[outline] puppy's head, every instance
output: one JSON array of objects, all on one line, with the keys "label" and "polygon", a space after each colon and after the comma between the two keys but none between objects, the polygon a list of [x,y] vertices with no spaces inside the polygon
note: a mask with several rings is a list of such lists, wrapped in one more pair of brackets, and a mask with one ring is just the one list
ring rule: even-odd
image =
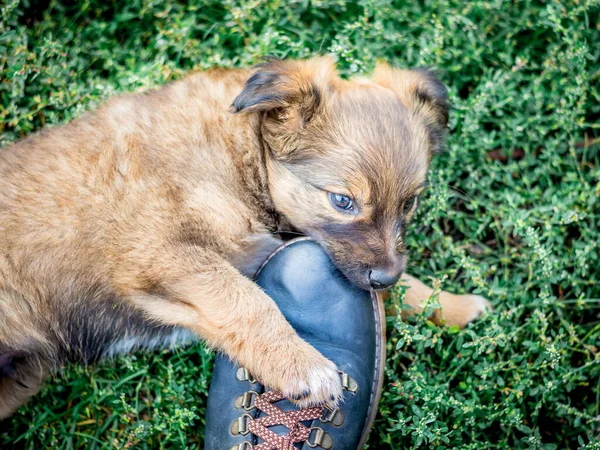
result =
[{"label": "puppy's head", "polygon": [[406,266],[405,231],[417,205],[417,197],[423,188],[431,156],[441,147],[448,111],[445,87],[428,72],[423,70],[409,71],[393,69],[383,63],[378,65],[371,79],[342,80],[337,76],[333,61],[328,58],[318,58],[306,61],[273,61],[258,67],[232,105],[236,113],[259,113],[270,191],[275,207],[294,228],[314,238],[324,247],[340,270],[353,282],[363,288],[384,289],[396,283]]}]

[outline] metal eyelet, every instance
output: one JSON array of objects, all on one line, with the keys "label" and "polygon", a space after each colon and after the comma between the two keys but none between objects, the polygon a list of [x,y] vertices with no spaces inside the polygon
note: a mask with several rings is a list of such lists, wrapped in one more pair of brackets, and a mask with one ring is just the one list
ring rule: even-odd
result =
[{"label": "metal eyelet", "polygon": [[342,385],[343,389],[350,392],[354,394],[356,393],[358,389],[358,385],[356,381],[353,379],[347,374],[343,372],[341,374],[342,381]]},{"label": "metal eyelet", "polygon": [[256,383],[257,380],[253,378],[253,377],[250,373],[246,368],[241,367],[237,369],[236,373],[236,377],[238,381],[242,382],[246,381],[252,384]]},{"label": "metal eyelet", "polygon": [[254,409],[254,402],[259,393],[253,390],[249,390],[235,399],[234,404],[235,408],[242,408],[247,411]]},{"label": "metal eyelet", "polygon": [[247,435],[249,432],[248,423],[251,418],[250,414],[244,414],[232,423],[230,427],[230,430],[233,435]]},{"label": "metal eyelet", "polygon": [[229,450],[251,450],[253,449],[253,445],[249,442],[247,441],[245,441],[240,444],[235,445]]},{"label": "metal eyelet", "polygon": [[325,450],[333,449],[333,438],[322,429],[318,427],[311,427],[309,437],[306,442],[309,447],[314,448],[318,446]]},{"label": "metal eyelet", "polygon": [[343,412],[339,409],[332,409],[328,407],[324,407],[322,415],[320,419],[321,423],[326,423],[330,422],[334,427],[340,427],[344,422],[345,418]]}]

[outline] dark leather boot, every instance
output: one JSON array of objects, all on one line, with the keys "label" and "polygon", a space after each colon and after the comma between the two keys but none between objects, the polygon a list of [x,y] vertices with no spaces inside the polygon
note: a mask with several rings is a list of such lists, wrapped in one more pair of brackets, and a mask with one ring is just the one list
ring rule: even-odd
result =
[{"label": "dark leather boot", "polygon": [[274,300],[297,333],[338,366],[344,387],[344,399],[337,410],[315,407],[300,410],[275,391],[270,391],[253,379],[246,369],[237,367],[221,354],[216,358],[206,412],[205,450],[274,450],[315,449],[353,450],[363,448],[376,413],[381,391],[385,358],[384,308],[374,292],[363,291],[353,285],[336,269],[323,249],[309,238],[299,238],[284,244],[269,257],[256,276],[256,281]]}]

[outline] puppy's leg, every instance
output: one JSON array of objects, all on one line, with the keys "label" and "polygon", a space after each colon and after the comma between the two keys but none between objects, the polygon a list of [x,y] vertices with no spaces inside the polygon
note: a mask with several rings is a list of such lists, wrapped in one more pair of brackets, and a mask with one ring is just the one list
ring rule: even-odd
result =
[{"label": "puppy's leg", "polygon": [[[456,326],[463,327],[487,310],[492,310],[491,305],[488,300],[478,295],[467,294],[463,295],[457,295],[442,290],[439,295],[439,301],[442,306],[442,309],[436,309],[431,317],[432,321],[438,324],[444,323],[449,326]],[[408,287],[404,301],[412,309],[402,312],[403,317],[417,313],[422,311],[420,303],[432,295],[433,289],[423,283],[410,275],[404,274],[401,279],[401,284]]]},{"label": "puppy's leg", "polygon": [[341,398],[342,390],[340,379],[335,365],[297,335],[276,306],[275,302],[253,282],[216,254],[197,250],[191,261],[188,253],[185,259],[171,259],[167,265],[163,259],[149,271],[154,274],[152,284],[142,292],[128,292],[126,297],[145,312],[150,318],[168,324],[186,327],[204,338],[208,344],[219,349],[246,368],[257,378],[269,387],[279,390],[302,406],[311,404],[334,403]]},{"label": "puppy's leg", "polygon": [[47,372],[43,362],[34,355],[25,355],[9,353],[0,354],[0,421],[11,415],[16,409],[27,401],[32,396],[38,392],[41,386]]}]

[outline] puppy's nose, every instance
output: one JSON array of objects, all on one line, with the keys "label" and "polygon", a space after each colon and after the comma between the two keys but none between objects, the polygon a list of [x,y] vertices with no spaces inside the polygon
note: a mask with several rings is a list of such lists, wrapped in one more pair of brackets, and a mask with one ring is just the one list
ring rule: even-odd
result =
[{"label": "puppy's nose", "polygon": [[377,268],[373,268],[369,273],[369,280],[370,284],[373,289],[384,289],[394,285],[399,279],[403,271],[395,267],[389,269]]}]

